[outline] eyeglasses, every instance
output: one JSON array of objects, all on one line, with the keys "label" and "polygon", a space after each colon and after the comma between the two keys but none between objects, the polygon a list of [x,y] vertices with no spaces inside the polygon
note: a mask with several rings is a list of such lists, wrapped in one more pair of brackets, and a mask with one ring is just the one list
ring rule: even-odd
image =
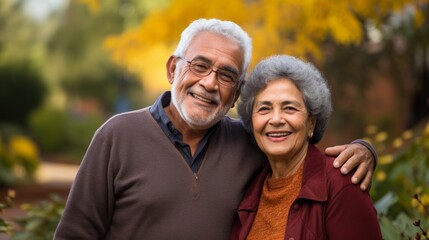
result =
[{"label": "eyeglasses", "polygon": [[199,77],[203,77],[207,76],[213,72],[215,72],[217,77],[217,81],[222,85],[228,87],[234,87],[239,82],[237,73],[224,69],[219,69],[215,70],[213,69],[213,65],[199,59],[196,59],[189,61],[182,57],[177,57],[180,59],[185,60],[188,64],[189,70],[194,74]]}]

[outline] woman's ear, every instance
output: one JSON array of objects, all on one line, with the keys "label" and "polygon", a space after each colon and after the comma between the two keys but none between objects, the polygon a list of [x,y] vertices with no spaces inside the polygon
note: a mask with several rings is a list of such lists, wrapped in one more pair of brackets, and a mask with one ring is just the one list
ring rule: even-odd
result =
[{"label": "woman's ear", "polygon": [[176,67],[177,61],[177,57],[176,57],[173,55],[171,55],[168,60],[166,64],[166,68],[167,76],[169,83],[172,84],[174,80],[174,75]]},{"label": "woman's ear", "polygon": [[316,117],[311,117],[310,120],[310,127],[309,138],[311,138],[312,137],[315,130],[316,125],[317,121]]},{"label": "woman's ear", "polygon": [[312,117],[311,120],[313,132],[315,129],[315,128],[317,121],[316,117]]}]

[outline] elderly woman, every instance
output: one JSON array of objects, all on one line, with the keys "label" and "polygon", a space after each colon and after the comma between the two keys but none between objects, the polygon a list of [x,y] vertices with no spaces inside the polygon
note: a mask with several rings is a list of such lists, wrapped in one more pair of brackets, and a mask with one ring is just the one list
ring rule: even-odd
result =
[{"label": "elderly woman", "polygon": [[332,110],[330,91],[325,80],[314,66],[290,56],[273,56],[259,63],[254,69],[242,90],[238,111],[244,125],[252,132],[257,144],[266,155],[270,163],[260,174],[251,185],[239,206],[237,219],[230,239],[313,239],[382,239],[376,212],[369,194],[350,182],[349,177],[344,177],[332,167],[333,159],[324,155],[314,144],[318,143],[322,138]]}]

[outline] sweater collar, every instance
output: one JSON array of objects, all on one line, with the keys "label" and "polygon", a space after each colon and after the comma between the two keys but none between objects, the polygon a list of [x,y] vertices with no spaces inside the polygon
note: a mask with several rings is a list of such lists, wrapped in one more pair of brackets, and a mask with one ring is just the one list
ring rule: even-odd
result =
[{"label": "sweater collar", "polygon": [[[309,144],[307,154],[305,159],[302,180],[302,186],[297,198],[298,199],[306,199],[323,202],[327,200],[327,188],[326,184],[327,178],[325,168],[327,159],[323,153],[318,150],[316,146],[312,144]],[[237,211],[256,211],[258,206],[263,184],[266,177],[271,173],[271,169],[268,163],[267,165],[252,183],[244,196],[242,201]]]}]

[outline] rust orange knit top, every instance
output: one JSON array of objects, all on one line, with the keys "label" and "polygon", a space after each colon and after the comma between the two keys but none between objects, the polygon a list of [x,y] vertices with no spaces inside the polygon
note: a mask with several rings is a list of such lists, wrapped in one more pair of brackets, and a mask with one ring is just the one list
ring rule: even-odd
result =
[{"label": "rust orange knit top", "polygon": [[292,175],[287,177],[275,179],[270,179],[271,175],[268,175],[264,183],[264,184],[260,200],[256,216],[251,229],[247,238],[249,240],[258,240],[262,239],[269,240],[275,240],[284,239],[285,235],[289,210],[292,204],[296,198],[300,190],[304,164],[301,164],[298,170]]}]

